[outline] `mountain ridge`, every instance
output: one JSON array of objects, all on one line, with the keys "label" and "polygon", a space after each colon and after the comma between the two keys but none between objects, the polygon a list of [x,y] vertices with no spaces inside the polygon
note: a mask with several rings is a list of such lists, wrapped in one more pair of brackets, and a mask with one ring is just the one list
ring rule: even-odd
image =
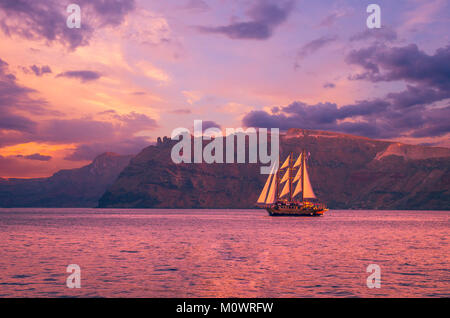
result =
[{"label": "mountain ridge", "polygon": [[[290,152],[299,153],[304,147],[312,154],[308,163],[311,180],[318,196],[332,208],[356,209],[450,209],[450,149],[422,146],[406,145],[408,149],[420,154],[421,159],[401,154],[385,152],[390,146],[398,143],[345,134],[301,129],[291,129],[280,135],[280,151],[282,158]],[[99,207],[132,208],[253,208],[267,176],[259,174],[259,164],[175,164],[171,162],[170,151],[175,142],[166,137],[162,141],[141,151],[120,174],[116,180],[99,200]]]},{"label": "mountain ridge", "polygon": [[24,179],[16,178],[0,179],[0,207],[95,207],[100,197],[108,186],[113,182],[120,172],[128,163],[132,156],[130,155],[124,156],[113,153],[103,153],[95,158],[91,163],[80,168],[60,170],[49,177],[45,178],[40,178]]}]

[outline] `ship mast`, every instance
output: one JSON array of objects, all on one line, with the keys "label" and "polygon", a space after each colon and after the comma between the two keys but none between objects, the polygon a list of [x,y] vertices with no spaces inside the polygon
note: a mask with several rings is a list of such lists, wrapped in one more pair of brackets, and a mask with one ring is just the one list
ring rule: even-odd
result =
[{"label": "ship mast", "polygon": [[292,202],[292,181],[293,177],[292,173],[293,165],[293,155],[292,151],[289,155],[289,163],[288,167],[289,171],[288,170],[289,175],[288,179],[289,185],[289,202]]},{"label": "ship mast", "polygon": [[280,163],[278,159],[278,166],[274,177],[276,178],[275,187],[276,185],[275,194],[275,203],[279,201],[279,173]]},{"label": "ship mast", "polygon": [[301,177],[301,185],[302,193],[301,197],[302,199],[302,203],[304,200],[304,184],[305,166],[306,161],[305,156],[305,152],[303,148],[302,153],[302,157],[301,170],[302,168]]}]

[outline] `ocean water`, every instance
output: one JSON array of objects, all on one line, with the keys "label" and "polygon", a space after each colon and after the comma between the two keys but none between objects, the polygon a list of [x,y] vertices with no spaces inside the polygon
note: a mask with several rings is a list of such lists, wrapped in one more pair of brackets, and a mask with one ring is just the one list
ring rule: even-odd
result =
[{"label": "ocean water", "polygon": [[[0,297],[450,297],[449,242],[449,211],[379,211],[333,210],[318,218],[269,217],[264,210],[162,210],[102,209],[0,209]],[[71,289],[66,286],[67,273],[66,269],[69,264],[78,264],[81,269],[81,289]],[[377,264],[381,270],[381,288],[367,288],[366,280],[369,275],[366,271],[368,264]]]}]

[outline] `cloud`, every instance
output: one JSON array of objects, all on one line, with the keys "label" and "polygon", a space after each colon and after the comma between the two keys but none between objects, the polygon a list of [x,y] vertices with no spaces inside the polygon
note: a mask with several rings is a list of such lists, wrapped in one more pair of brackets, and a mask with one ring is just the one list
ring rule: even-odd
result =
[{"label": "cloud", "polygon": [[19,115],[5,113],[1,115],[0,120],[0,129],[11,130],[22,132],[32,133],[36,130],[37,124],[33,121],[23,116]]},{"label": "cloud", "polygon": [[[135,135],[141,132],[150,131],[158,127],[157,121],[144,114],[134,112],[120,114],[112,110],[81,118],[67,118],[58,116],[38,121],[31,120],[27,115],[38,114],[55,114],[46,108],[47,102],[30,97],[36,91],[18,84],[8,71],[8,63],[0,58],[0,147],[30,142],[60,144],[77,144],[76,148],[73,153],[67,156],[71,160],[91,160],[101,152],[110,151],[127,154],[136,152],[149,144],[147,137]],[[83,80],[92,80],[97,77],[97,73],[90,74],[83,71],[62,73],[66,76],[73,77]],[[18,157],[4,162],[12,165],[11,161],[27,159],[37,161],[43,161],[52,159],[38,154],[28,156]]]},{"label": "cloud", "polygon": [[305,44],[298,50],[297,57],[301,59],[305,58],[305,57],[314,53],[323,47],[337,40],[337,35],[332,35],[330,36],[326,35],[328,36],[323,36],[314,40],[311,41]]},{"label": "cloud", "polygon": [[170,113],[175,114],[191,114],[191,110],[186,108],[182,108],[184,109],[177,109],[170,111]]},{"label": "cloud", "polygon": [[210,128],[217,128],[221,129],[221,126],[220,125],[213,121],[202,121],[202,127],[203,131],[204,131]]},{"label": "cloud", "polygon": [[204,96],[205,95],[201,92],[197,91],[189,91],[186,90],[182,91],[182,93],[185,97],[188,104],[192,105],[196,103],[201,100]]},{"label": "cloud", "polygon": [[183,9],[192,10],[205,11],[210,9],[210,8],[206,2],[202,0],[188,0],[188,2],[182,7]]},{"label": "cloud", "polygon": [[399,28],[402,32],[417,30],[418,27],[422,27],[425,25],[430,24],[439,20],[436,15],[441,12],[448,12],[448,1],[444,0],[432,0],[430,1],[418,2],[417,5],[411,7],[412,9],[404,12],[404,16],[403,21]]},{"label": "cloud", "polygon": [[66,8],[69,3],[65,1],[53,0],[4,0],[0,2],[0,28],[7,36],[16,35],[32,40],[44,40],[49,43],[58,42],[73,50],[80,46],[88,45],[90,39],[94,31],[105,26],[116,26],[123,22],[125,16],[135,8],[135,0],[116,0],[112,1],[98,0],[78,0],[76,3],[81,6],[82,20],[82,27],[79,29],[71,29],[66,26],[66,20],[68,16]]},{"label": "cloud", "polygon": [[134,12],[133,15],[127,18],[125,23],[123,23],[120,29],[120,33],[122,37],[128,40],[137,42],[144,45],[148,45],[154,48],[160,46],[169,46],[177,50],[182,48],[182,44],[174,32],[172,32],[171,26],[166,18],[160,14],[141,8]]},{"label": "cloud", "polygon": [[80,6],[83,11],[84,6],[88,9],[92,8],[95,13],[95,17],[100,20],[100,26],[110,25],[115,26],[120,25],[124,20],[127,14],[131,12],[135,9],[136,5],[135,0],[115,0],[111,1],[101,0],[78,0],[77,2]]},{"label": "cloud", "polygon": [[40,77],[41,76],[47,73],[52,73],[51,68],[48,66],[47,65],[39,67],[40,66],[33,65],[29,67],[31,68],[30,69],[35,75]]},{"label": "cloud", "polygon": [[141,61],[135,65],[139,68],[139,69],[145,76],[162,83],[167,83],[171,80],[169,75],[162,69],[161,69],[146,61]]},{"label": "cloud", "polygon": [[75,118],[73,119],[52,119],[40,122],[39,130],[35,137],[36,141],[44,142],[65,143],[87,142],[97,140],[105,139],[115,134],[115,127],[111,122],[79,118]]},{"label": "cloud", "polygon": [[[433,55],[429,55],[424,52],[419,50],[416,44],[412,44],[402,47],[388,47],[384,45],[373,45],[367,48],[351,51],[346,59],[347,63],[358,65],[363,69],[363,73],[361,73],[351,76],[350,79],[357,80],[367,80],[372,82],[391,81],[403,81],[408,83],[404,91],[388,93],[385,98],[392,103],[398,111],[412,111],[417,112],[418,118],[431,118],[431,115],[439,111],[430,109],[432,103],[438,102],[450,98],[450,46],[437,49]],[[435,124],[432,124],[429,129],[422,130],[430,133],[439,131],[432,128]]]},{"label": "cloud", "polygon": [[68,71],[58,74],[57,77],[61,77],[74,78],[81,80],[83,83],[96,80],[100,78],[101,74],[97,72],[93,71],[85,70],[80,70],[76,71]]},{"label": "cloud", "polygon": [[438,116],[449,115],[450,107],[436,109],[416,108],[406,112],[399,111],[391,103],[381,100],[368,101],[364,100],[351,105],[346,105],[338,108],[335,103],[320,103],[312,105],[301,102],[296,102],[284,107],[278,107],[279,112],[274,114],[263,111],[252,111],[243,118],[243,125],[247,127],[255,127],[278,128],[285,130],[292,128],[314,129],[343,132],[374,138],[391,138],[404,136],[423,137],[442,136],[450,131],[450,125],[447,119]]},{"label": "cloud", "polygon": [[410,83],[419,84],[430,86],[443,90],[450,90],[450,45],[443,48],[439,48],[433,55],[429,55],[424,52],[419,50],[416,44],[411,44],[403,47],[388,47],[384,45],[373,45],[369,47],[351,51],[346,58],[347,63],[358,65],[363,68],[364,72],[352,77],[352,79],[364,79],[374,82],[403,80]]},{"label": "cloud", "polygon": [[113,111],[103,112],[103,117],[99,116],[95,119],[87,117],[85,118],[61,119],[52,119],[41,122],[35,137],[35,141],[63,143],[81,143],[114,141],[132,138],[135,133],[142,131],[153,130],[158,126],[156,121],[144,114],[133,112],[126,114],[119,114]]},{"label": "cloud", "polygon": [[[150,144],[147,136],[136,136],[138,132],[154,130],[158,126],[156,121],[146,115],[133,112],[126,114],[119,114],[112,110],[96,115],[96,119],[90,118],[58,119],[60,118],[44,120],[33,126],[33,133],[22,132],[22,135],[12,134],[4,134],[0,127],[0,145],[30,142],[60,144],[76,144],[75,149],[64,159],[73,161],[84,160],[91,160],[101,153],[109,151],[115,152],[121,154],[134,154]],[[33,155],[30,158],[22,157],[26,159],[44,160],[44,158]]]},{"label": "cloud", "polygon": [[319,27],[331,27],[337,20],[339,16],[338,15],[336,12],[333,13],[327,16],[319,23]]},{"label": "cloud", "polygon": [[396,105],[400,108],[406,108],[417,105],[423,105],[430,104],[437,101],[443,100],[450,97],[450,92],[444,90],[440,90],[433,88],[425,86],[415,85],[417,86],[407,85],[406,90],[400,92],[394,93],[387,93],[386,98],[392,101]]},{"label": "cloud", "polygon": [[350,37],[350,42],[360,41],[375,40],[379,42],[393,42],[397,40],[397,32],[393,29],[390,27],[383,26],[385,27],[380,28],[368,29],[368,28]]},{"label": "cloud", "polygon": [[319,27],[323,27],[330,28],[338,21],[338,19],[343,17],[347,15],[353,11],[351,8],[343,7],[341,6],[340,8],[333,11],[329,14],[323,18],[317,26]]},{"label": "cloud", "polygon": [[102,142],[86,143],[78,145],[73,152],[64,158],[65,160],[74,161],[79,161],[92,160],[100,154],[106,152],[112,152],[117,153],[123,155],[133,155],[138,153],[144,148],[151,144],[146,137],[135,137],[133,138],[125,139],[109,142]]},{"label": "cloud", "polygon": [[132,92],[131,95],[140,96],[145,95],[148,93],[141,91],[135,91],[137,92]]},{"label": "cloud", "polygon": [[294,7],[294,0],[284,1],[278,1],[260,0],[246,12],[250,19],[244,22],[235,22],[228,25],[215,27],[205,26],[201,26],[197,27],[198,30],[205,33],[217,33],[225,35],[232,39],[253,39],[264,40],[269,38],[272,36],[274,29],[285,21]]},{"label": "cloud", "polygon": [[412,134],[412,137],[421,137],[436,136],[440,136],[444,135],[450,131],[450,125],[449,121],[450,115],[450,105],[443,108],[435,109],[423,115],[425,116],[424,121],[428,123],[432,123],[420,128],[415,130]]},{"label": "cloud", "polygon": [[[16,77],[9,73],[8,67],[8,63],[0,58],[0,130],[15,131],[14,138],[17,138],[17,133],[24,132],[29,133],[33,133],[38,125],[34,121],[26,117],[24,113],[33,114],[40,114],[47,113],[45,101],[34,98],[30,96],[37,91],[20,85],[16,81]],[[0,136],[0,144],[5,144],[5,135],[10,135],[12,134],[3,132]]]},{"label": "cloud", "polygon": [[47,126],[44,134],[47,138],[57,138],[57,142],[78,142],[79,144],[72,153],[64,159],[73,161],[86,160],[91,160],[101,153],[110,151],[122,154],[135,154],[150,144],[148,137],[142,136],[135,136],[136,133],[143,131],[150,131],[158,127],[157,122],[146,115],[133,112],[126,114],[119,114],[113,110],[97,114],[104,116],[104,121],[89,119],[83,119],[63,121],[52,121]]},{"label": "cloud", "polygon": [[26,156],[21,155],[17,155],[18,158],[22,158],[32,160],[44,161],[48,161],[52,159],[52,156],[42,155],[38,153],[34,153],[36,154],[28,155],[24,155]]},{"label": "cloud", "polygon": [[326,88],[335,88],[336,86],[335,84],[330,82],[325,82],[327,83],[324,83],[323,87]]},{"label": "cloud", "polygon": [[312,105],[301,102],[294,102],[284,107],[277,106],[272,108],[272,112],[254,111],[246,114],[242,121],[245,126],[266,127],[277,127],[281,129],[295,128],[318,129],[344,132],[368,137],[381,138],[410,137],[414,138],[443,136],[450,133],[450,105],[447,101],[450,96],[450,46],[438,49],[433,55],[428,55],[413,44],[402,47],[388,47],[383,44],[374,44],[368,47],[351,51],[346,58],[347,63],[360,66],[364,72],[350,78],[356,80],[367,80],[372,82],[391,81],[402,81],[407,83],[405,91],[388,93],[382,98],[358,101],[353,104],[339,107],[334,103],[329,102]]},{"label": "cloud", "polygon": [[12,156],[4,156],[0,155],[0,176],[7,177],[12,177],[17,178],[24,177],[28,178],[31,176],[35,176],[50,175],[54,172],[53,167],[49,165],[47,161],[33,160],[29,160],[22,157]]}]

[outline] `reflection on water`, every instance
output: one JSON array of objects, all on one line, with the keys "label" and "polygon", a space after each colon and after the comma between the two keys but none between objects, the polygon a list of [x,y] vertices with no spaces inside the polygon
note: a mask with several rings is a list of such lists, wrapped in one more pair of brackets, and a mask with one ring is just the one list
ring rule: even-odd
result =
[{"label": "reflection on water", "polygon": [[[92,297],[377,297],[437,297],[450,296],[448,251],[449,211],[329,211],[326,216],[317,218],[268,217],[264,210],[179,210],[37,209],[0,209],[0,297],[60,297],[65,296]],[[381,266],[381,289],[369,289],[366,285],[366,267],[371,263]],[[81,289],[66,288],[66,266],[77,263],[81,268]]]}]

